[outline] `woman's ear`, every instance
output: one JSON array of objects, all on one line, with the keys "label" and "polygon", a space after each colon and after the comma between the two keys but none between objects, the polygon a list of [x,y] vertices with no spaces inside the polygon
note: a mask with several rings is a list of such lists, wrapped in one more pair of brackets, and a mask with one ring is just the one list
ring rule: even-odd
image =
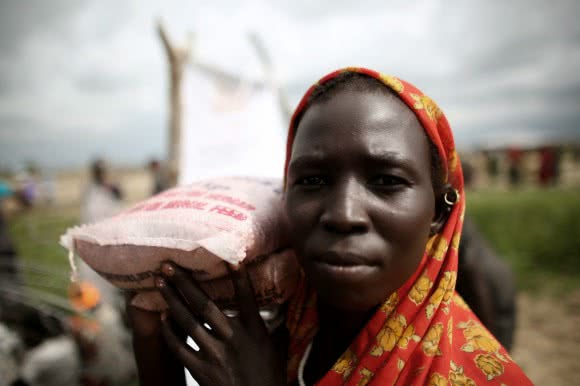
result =
[{"label": "woman's ear", "polygon": [[445,224],[448,218],[452,208],[454,204],[458,201],[459,197],[457,191],[449,184],[445,184],[441,190],[436,196],[435,205],[435,214],[432,221],[430,231],[430,237],[440,232]]}]

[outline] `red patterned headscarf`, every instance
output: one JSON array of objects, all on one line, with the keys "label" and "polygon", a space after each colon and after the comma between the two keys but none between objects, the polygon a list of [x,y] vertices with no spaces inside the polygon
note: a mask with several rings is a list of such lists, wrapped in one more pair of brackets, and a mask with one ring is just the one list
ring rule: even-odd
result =
[{"label": "red patterned headscarf", "polygon": [[[454,206],[442,230],[428,240],[423,258],[416,271],[403,286],[389,296],[348,348],[319,382],[318,386],[353,385],[431,385],[435,386],[518,385],[531,385],[532,383],[512,360],[506,351],[481,323],[455,291],[458,261],[458,247],[461,233],[465,204],[462,171],[450,128],[446,118],[435,102],[412,85],[395,77],[362,68],[345,68],[331,73],[320,80],[307,91],[293,115],[288,134],[285,176],[287,172],[296,130],[296,121],[308,106],[310,96],[317,87],[345,72],[355,72],[373,77],[395,92],[417,117],[432,143],[437,147],[445,174],[445,180],[459,192],[459,201]],[[290,334],[288,376],[290,383],[296,379],[299,363],[317,331],[316,295],[303,279],[289,307],[287,324]]]}]

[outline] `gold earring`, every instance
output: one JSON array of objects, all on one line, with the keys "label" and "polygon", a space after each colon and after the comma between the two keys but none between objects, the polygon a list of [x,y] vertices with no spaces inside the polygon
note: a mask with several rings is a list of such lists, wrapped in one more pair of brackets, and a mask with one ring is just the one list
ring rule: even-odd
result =
[{"label": "gold earring", "polygon": [[447,191],[444,195],[444,201],[447,205],[452,206],[453,206],[458,203],[460,199],[460,195],[458,191],[456,189],[452,188],[451,190]]}]

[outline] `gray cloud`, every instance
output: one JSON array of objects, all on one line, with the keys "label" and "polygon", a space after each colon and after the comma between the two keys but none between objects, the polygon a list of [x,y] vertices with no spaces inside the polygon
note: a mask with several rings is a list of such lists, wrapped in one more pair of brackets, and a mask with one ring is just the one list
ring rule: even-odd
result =
[{"label": "gray cloud", "polygon": [[41,0],[31,0],[29,1],[4,1],[0,2],[0,13],[1,17],[0,30],[0,52],[9,55],[17,55],[25,49],[27,41],[38,34],[42,34],[70,39],[75,37],[69,35],[69,22],[82,8],[82,3],[68,0],[56,0],[48,2]]},{"label": "gray cloud", "polygon": [[507,133],[514,133],[511,138],[580,138],[580,72],[580,24],[576,20],[580,10],[580,3],[574,0],[547,2],[541,0],[479,1],[470,2],[433,0],[395,1],[256,1],[245,3],[225,0],[209,3],[169,0],[162,4],[151,1],[113,1],[32,0],[0,3],[0,162],[13,162],[30,157],[61,164],[83,162],[96,154],[138,162],[151,154],[162,156],[165,148],[166,62],[153,28],[157,16],[164,16],[172,35],[181,41],[187,30],[201,29],[196,46],[202,56],[210,62],[223,64],[224,70],[255,74],[257,65],[247,63],[237,39],[242,29],[248,27],[260,33],[287,88],[291,101],[295,103],[309,85],[325,72],[344,65],[364,65],[392,73],[410,81],[432,96],[445,110],[459,142],[467,146],[505,138]]},{"label": "gray cloud", "polygon": [[[22,161],[35,160],[41,160],[43,168],[54,169],[84,165],[96,157],[102,157],[116,164],[142,164],[151,157],[163,157],[166,141],[163,116],[149,114],[132,115],[112,129],[113,136],[103,135],[92,130],[90,126],[70,128],[74,135],[51,135],[51,130],[40,126],[35,122],[28,122],[22,119],[15,117],[11,120],[0,119],[0,138],[3,144],[0,153],[0,166],[16,166],[14,159]],[[10,136],[10,146],[4,146],[5,139]]]},{"label": "gray cloud", "polygon": [[133,78],[122,75],[100,72],[93,72],[85,71],[78,75],[74,78],[75,85],[80,91],[84,92],[107,93],[128,88],[139,84],[141,80],[134,77]]}]

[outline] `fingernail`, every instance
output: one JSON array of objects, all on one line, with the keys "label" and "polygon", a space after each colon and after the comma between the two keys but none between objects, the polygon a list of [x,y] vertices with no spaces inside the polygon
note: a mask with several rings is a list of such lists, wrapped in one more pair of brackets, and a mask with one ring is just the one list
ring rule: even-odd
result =
[{"label": "fingernail", "polygon": [[169,263],[163,263],[161,267],[161,271],[166,277],[170,277],[174,275],[175,271],[174,267]]},{"label": "fingernail", "polygon": [[230,263],[229,265],[232,270],[234,271],[238,271],[240,268],[241,263],[240,265],[240,263],[232,264]]},{"label": "fingernail", "polygon": [[166,320],[167,316],[166,312],[164,311],[160,314],[160,318],[163,323]]},{"label": "fingernail", "polygon": [[166,284],[164,279],[159,277],[158,276],[155,280],[155,284],[157,288],[161,288],[165,287]]}]

